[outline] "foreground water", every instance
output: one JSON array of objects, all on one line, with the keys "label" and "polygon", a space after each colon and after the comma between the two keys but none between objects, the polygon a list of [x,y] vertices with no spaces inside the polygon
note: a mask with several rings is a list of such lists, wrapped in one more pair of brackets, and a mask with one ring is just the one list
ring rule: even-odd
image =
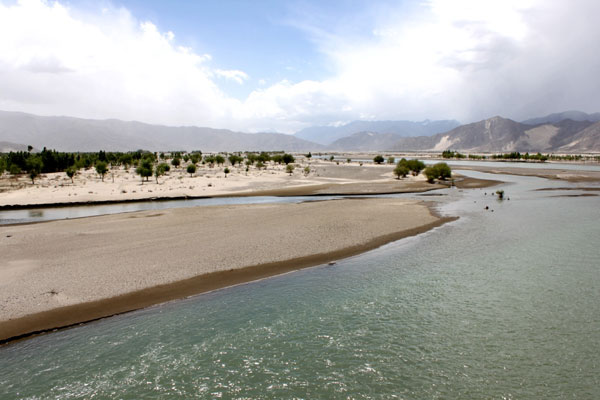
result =
[{"label": "foreground water", "polygon": [[[462,218],[418,237],[405,239],[331,266],[313,268],[172,303],[0,347],[0,399],[101,398],[358,398],[555,399],[561,398],[594,399],[600,397],[600,253],[598,249],[600,206],[599,197],[564,197],[585,193],[576,191],[534,191],[538,188],[568,185],[535,178],[492,175],[512,183],[501,186],[511,201],[498,202],[490,197],[490,189],[468,191],[446,190],[439,210]],[[464,174],[487,177],[474,171]]]}]

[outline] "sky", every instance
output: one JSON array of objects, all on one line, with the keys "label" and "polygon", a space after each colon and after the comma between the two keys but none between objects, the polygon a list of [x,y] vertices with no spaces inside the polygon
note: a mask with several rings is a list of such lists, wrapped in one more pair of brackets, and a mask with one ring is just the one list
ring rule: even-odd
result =
[{"label": "sky", "polygon": [[0,110],[101,119],[113,118],[169,125],[196,125],[250,132],[266,131],[292,133],[311,125],[337,125],[356,120],[393,120],[456,119],[464,124],[498,115],[519,120],[565,110],[600,111],[600,25],[596,21],[600,11],[599,0],[425,0],[403,1],[318,0],[263,1],[57,0],[0,0]]}]

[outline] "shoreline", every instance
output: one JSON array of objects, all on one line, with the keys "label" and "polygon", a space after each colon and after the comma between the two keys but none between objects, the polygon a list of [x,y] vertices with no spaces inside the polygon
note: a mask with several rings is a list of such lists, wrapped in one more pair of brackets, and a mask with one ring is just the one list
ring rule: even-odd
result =
[{"label": "shoreline", "polygon": [[[310,185],[240,192],[233,192],[220,194],[196,196],[192,195],[168,196],[106,200],[95,200],[68,202],[35,203],[19,204],[0,204],[0,211],[46,208],[79,207],[103,205],[126,204],[149,202],[161,202],[191,200],[221,198],[256,197],[268,196],[275,197],[296,197],[343,196],[385,195],[392,194],[423,193],[448,187],[449,181],[444,183],[430,184],[425,185],[421,183],[413,185],[406,185],[390,190],[390,186],[396,182],[372,183],[370,190],[364,190],[365,183],[347,184],[330,184]],[[454,183],[457,188],[484,188],[501,184],[501,181],[472,178],[460,176]],[[351,186],[355,190],[348,190]]]},{"label": "shoreline", "polygon": [[437,221],[413,228],[374,238],[365,243],[334,251],[295,258],[279,262],[273,262],[248,266],[243,268],[209,273],[170,283],[156,286],[109,298],[62,307],[21,317],[13,320],[0,321],[0,345],[6,344],[59,330],[66,329],[83,324],[138,310],[200,295],[214,291],[252,282],[308,268],[322,266],[329,263],[349,258],[378,248],[386,244],[423,233],[458,219],[458,217],[440,217]]},{"label": "shoreline", "polygon": [[[337,260],[354,256],[400,239],[420,234],[457,218],[437,216],[429,202],[401,199],[348,199],[320,202],[234,206],[211,206],[99,216],[90,221],[85,218],[19,226],[7,226],[7,236],[0,239],[6,245],[5,266],[0,271],[3,282],[0,329],[0,343],[6,343],[33,335],[140,309],[146,307]],[[253,230],[232,231],[231,220],[252,226],[261,225]],[[153,232],[152,236],[131,244],[131,236],[147,230]],[[197,242],[200,232],[210,232],[212,238],[205,242]],[[177,242],[156,240],[155,236],[170,238],[177,236]],[[281,224],[294,226],[293,233]],[[222,243],[232,241],[232,247]]]}]

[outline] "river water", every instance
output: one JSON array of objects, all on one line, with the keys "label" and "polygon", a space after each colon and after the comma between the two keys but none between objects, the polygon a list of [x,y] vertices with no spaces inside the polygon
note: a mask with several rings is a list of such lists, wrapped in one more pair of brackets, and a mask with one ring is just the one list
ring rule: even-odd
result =
[{"label": "river water", "polygon": [[416,237],[407,238],[332,265],[317,267],[226,289],[14,343],[0,348],[0,399],[145,398],[311,398],[391,399],[595,399],[600,397],[600,223],[599,196],[566,197],[590,192],[534,189],[577,185],[529,177],[493,175],[464,171],[466,175],[507,181],[500,186],[511,200],[500,202],[490,195],[496,188],[471,190],[445,189],[437,199],[440,212],[462,218]]}]

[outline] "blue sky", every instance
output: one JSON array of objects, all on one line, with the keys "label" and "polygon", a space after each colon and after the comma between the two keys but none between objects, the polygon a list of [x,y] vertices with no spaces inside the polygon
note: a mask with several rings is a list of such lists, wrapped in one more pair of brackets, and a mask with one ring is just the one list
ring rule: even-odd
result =
[{"label": "blue sky", "polygon": [[518,120],[570,109],[592,112],[600,111],[600,80],[596,77],[600,66],[600,26],[594,17],[600,14],[600,3],[596,0],[534,0],[278,1],[38,0],[0,0],[0,109],[48,115],[67,115],[88,118],[115,118],[171,125],[198,125],[252,132],[271,131],[291,133],[311,125],[339,124],[356,120],[399,120],[456,119],[464,123],[500,115]]},{"label": "blue sky", "polygon": [[[326,61],[313,44],[305,32],[291,25],[296,17],[293,4],[280,1],[154,1],[132,0],[112,2],[113,6],[122,6],[130,10],[138,19],[153,21],[161,31],[174,31],[178,43],[193,48],[196,52],[211,54],[214,67],[226,70],[240,69],[249,75],[248,81],[243,85],[225,81],[220,82],[220,86],[228,93],[240,99],[245,98],[253,88],[285,79],[296,81],[307,79],[323,79],[328,73]],[[91,8],[97,7],[97,3],[86,2],[86,7]],[[71,1],[74,6],[78,2]]]}]

